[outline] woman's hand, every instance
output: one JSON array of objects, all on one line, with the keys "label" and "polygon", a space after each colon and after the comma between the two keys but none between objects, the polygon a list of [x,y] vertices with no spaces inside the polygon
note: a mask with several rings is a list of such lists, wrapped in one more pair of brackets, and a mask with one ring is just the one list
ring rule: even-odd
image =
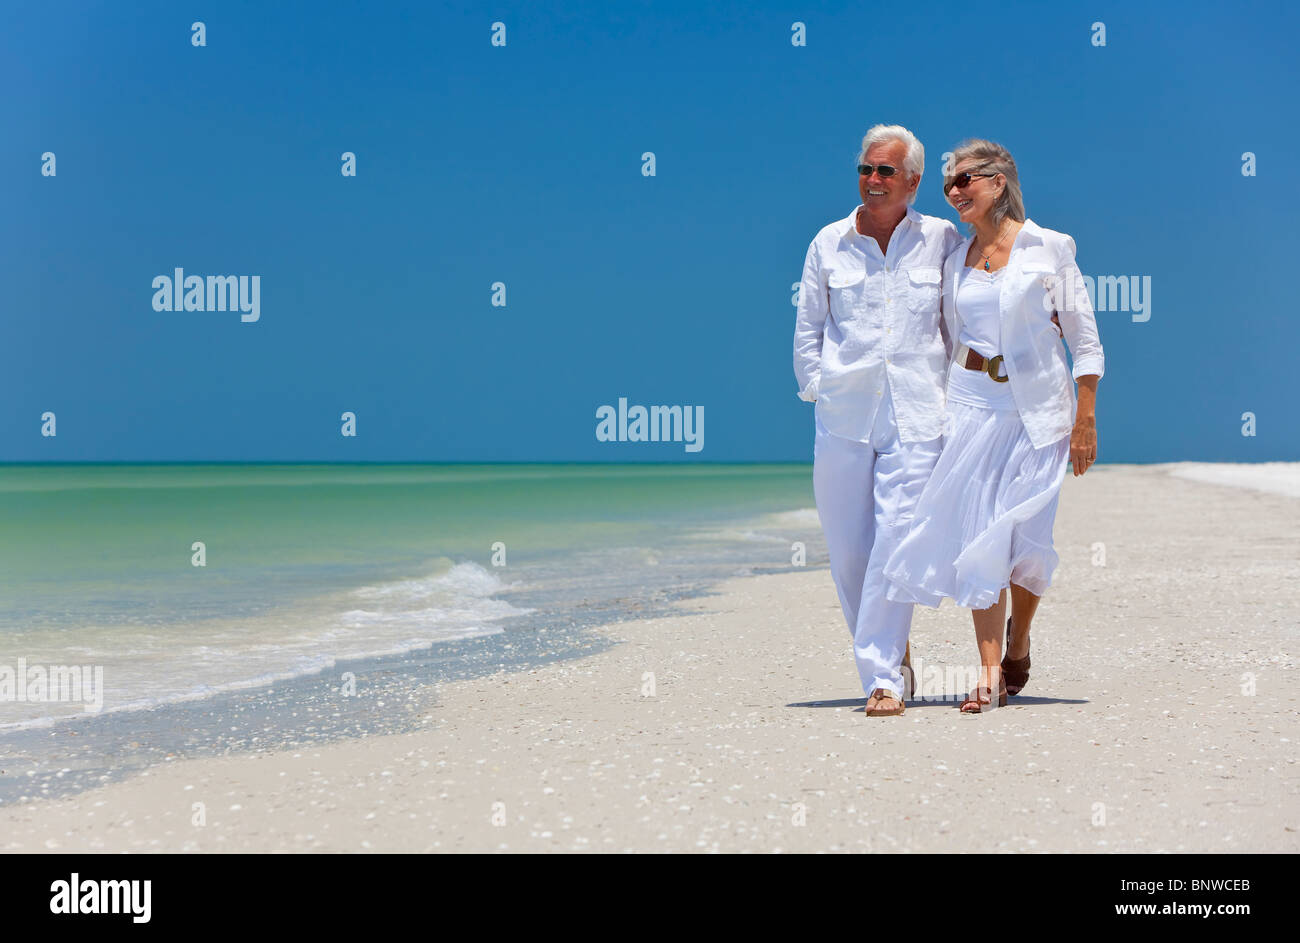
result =
[{"label": "woman's hand", "polygon": [[1084,474],[1096,461],[1097,449],[1097,436],[1095,416],[1095,405],[1098,375],[1085,375],[1078,378],[1078,396],[1076,420],[1071,433],[1070,444],[1070,457],[1076,477]]},{"label": "woman's hand", "polygon": [[1076,477],[1084,474],[1089,467],[1095,463],[1097,451],[1097,436],[1095,418],[1091,416],[1079,416],[1072,430],[1070,444],[1070,457]]}]

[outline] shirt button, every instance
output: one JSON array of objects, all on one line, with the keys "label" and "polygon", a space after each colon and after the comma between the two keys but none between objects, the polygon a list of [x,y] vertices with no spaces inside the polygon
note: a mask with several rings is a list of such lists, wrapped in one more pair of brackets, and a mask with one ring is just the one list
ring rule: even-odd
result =
[{"label": "shirt button", "polygon": [[892,299],[891,298],[887,296],[886,298],[886,302],[888,303],[892,303]]}]

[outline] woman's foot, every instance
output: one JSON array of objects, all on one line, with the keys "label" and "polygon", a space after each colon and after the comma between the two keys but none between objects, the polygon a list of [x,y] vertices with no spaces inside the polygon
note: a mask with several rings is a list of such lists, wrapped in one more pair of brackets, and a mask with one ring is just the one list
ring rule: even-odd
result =
[{"label": "woman's foot", "polygon": [[[986,678],[986,682],[976,687],[968,696],[959,708],[961,713],[980,713],[987,709],[991,709],[993,696],[991,680]],[[991,671],[986,670],[986,674],[994,672],[997,676],[998,686],[997,703],[999,707],[1006,705],[1008,693],[1007,685],[1000,669],[991,669]]]},{"label": "woman's foot", "polygon": [[1031,666],[1029,651],[1029,637],[1026,633],[1023,656],[1018,658],[1012,658],[1012,620],[1008,618],[1005,653],[1001,663],[1001,667],[1007,693],[1013,696],[1017,695],[1023,690],[1029,679],[1029,670]]}]

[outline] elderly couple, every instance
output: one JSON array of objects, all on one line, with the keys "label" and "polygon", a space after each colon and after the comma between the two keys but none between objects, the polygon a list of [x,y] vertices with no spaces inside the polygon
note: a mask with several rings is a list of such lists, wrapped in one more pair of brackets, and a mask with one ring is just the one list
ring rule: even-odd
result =
[{"label": "elderly couple", "polygon": [[[923,145],[904,127],[878,125],[865,134],[857,168],[861,205],[821,230],[807,250],[794,337],[794,365],[802,399],[815,403],[814,489],[835,585],[850,632],[869,716],[900,716],[904,710],[903,667],[914,603],[938,606],[944,596],[971,609],[981,667],[960,711],[975,714],[1020,692],[1029,680],[1030,625],[1058,561],[1051,534],[1067,461],[1080,476],[1096,459],[1095,397],[1104,362],[1093,311],[1076,262],[1073,238],[1027,220],[1015,163],[1005,147],[976,139],[958,146],[944,170],[943,194],[972,234],[962,241],[954,224],[912,209],[924,167]],[[1008,588],[1011,615],[1002,629]],[[1073,357],[1072,375],[1062,339]]]}]

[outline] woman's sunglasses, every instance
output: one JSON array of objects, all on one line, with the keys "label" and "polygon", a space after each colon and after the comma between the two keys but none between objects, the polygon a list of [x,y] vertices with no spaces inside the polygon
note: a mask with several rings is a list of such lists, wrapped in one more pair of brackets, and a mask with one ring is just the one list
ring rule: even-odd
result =
[{"label": "woman's sunglasses", "polygon": [[993,177],[997,175],[996,173],[974,173],[964,172],[955,176],[947,185],[944,190],[945,194],[950,193],[953,188],[963,189],[969,185],[974,177]]},{"label": "woman's sunglasses", "polygon": [[897,173],[897,168],[890,165],[880,164],[882,165],[859,164],[857,169],[860,175],[869,177],[873,172],[878,172],[880,177],[885,178],[893,176]]}]

